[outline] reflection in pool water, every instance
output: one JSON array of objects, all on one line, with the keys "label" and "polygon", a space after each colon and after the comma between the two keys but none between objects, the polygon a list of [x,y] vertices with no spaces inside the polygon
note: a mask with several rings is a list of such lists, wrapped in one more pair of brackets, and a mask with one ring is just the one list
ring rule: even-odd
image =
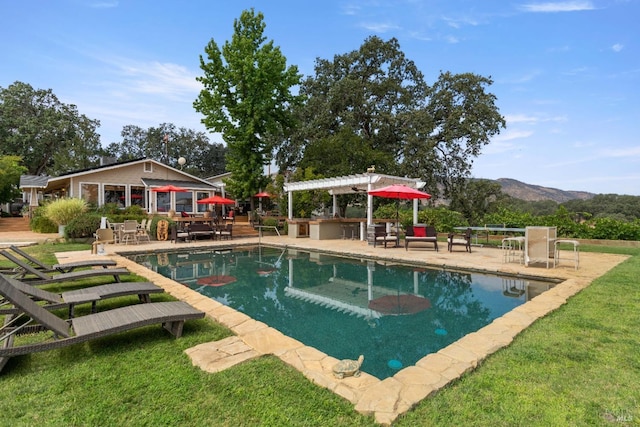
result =
[{"label": "reflection in pool water", "polygon": [[275,328],[285,334],[338,359],[355,359],[362,353],[365,357],[362,370],[381,379],[391,376],[401,368],[412,365],[426,355],[437,351],[471,332],[476,331],[534,296],[550,288],[554,283],[468,272],[424,268],[362,258],[350,258],[299,250],[251,246],[223,250],[211,248],[186,251],[131,256],[135,261]]}]

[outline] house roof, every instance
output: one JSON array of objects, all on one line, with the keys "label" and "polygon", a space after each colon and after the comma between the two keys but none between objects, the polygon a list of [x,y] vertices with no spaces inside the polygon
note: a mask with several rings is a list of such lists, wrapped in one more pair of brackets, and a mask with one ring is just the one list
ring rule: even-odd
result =
[{"label": "house roof", "polygon": [[421,188],[426,184],[419,179],[395,176],[373,173],[367,173],[353,175],[306,181],[293,182],[284,184],[284,191],[319,190],[328,190],[330,194],[346,194],[369,191],[369,183],[372,190],[394,184],[404,184],[417,189]]},{"label": "house roof", "polygon": [[173,185],[177,187],[181,187],[190,189],[194,189],[213,190],[219,188],[214,185],[210,183],[206,182],[200,182],[177,180],[155,179],[142,178],[141,180],[145,186],[150,187],[158,187],[166,185]]},{"label": "house roof", "polygon": [[[192,180],[201,182],[207,186],[211,186],[212,185],[205,180],[182,171],[152,159],[144,158],[137,159],[111,164],[78,170],[62,174],[56,177],[50,177],[48,182],[53,183],[60,181],[64,182],[68,179],[101,171],[111,170],[138,163],[151,162],[159,167],[168,168]],[[193,184],[196,184],[192,181],[184,181]]]},{"label": "house roof", "polygon": [[19,189],[32,188],[46,188],[48,181],[50,177],[48,176],[24,175],[20,176]]}]

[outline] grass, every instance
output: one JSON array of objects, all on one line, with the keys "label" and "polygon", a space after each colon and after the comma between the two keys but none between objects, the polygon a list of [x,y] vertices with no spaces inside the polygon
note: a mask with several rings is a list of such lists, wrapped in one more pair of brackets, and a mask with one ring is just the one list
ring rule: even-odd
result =
[{"label": "grass", "polygon": [[[231,334],[228,330],[208,320],[187,322],[182,339],[171,339],[160,327],[151,327],[68,348],[11,359],[0,376],[3,397],[0,401],[0,425],[111,425],[152,426],[161,425],[282,426],[375,426],[372,418],[357,414],[350,403],[325,389],[314,385],[297,371],[274,357],[262,357],[216,374],[205,373],[192,365],[183,350],[199,343],[220,339]],[[511,345],[489,357],[480,367],[422,402],[397,420],[396,426],[462,425],[467,426],[640,425],[640,313],[640,293],[636,280],[640,267],[640,249],[590,247],[581,250],[628,254],[632,257],[600,278],[558,310],[537,322],[517,337]],[[46,262],[54,262],[53,253],[68,246],[41,245],[29,249]]]}]

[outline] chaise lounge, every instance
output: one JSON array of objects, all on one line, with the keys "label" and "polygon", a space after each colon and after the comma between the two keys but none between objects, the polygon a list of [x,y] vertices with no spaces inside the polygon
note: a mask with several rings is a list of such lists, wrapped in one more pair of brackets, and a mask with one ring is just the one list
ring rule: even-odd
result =
[{"label": "chaise lounge", "polygon": [[87,260],[61,264],[48,265],[12,244],[9,248],[14,252],[33,264],[39,269],[46,273],[58,272],[63,273],[68,273],[78,268],[95,267],[101,267],[105,268],[116,265],[116,262],[112,260]]},{"label": "chaise lounge", "polygon": [[[181,301],[140,304],[118,308],[71,319],[66,321],[39,305],[1,276],[0,281],[0,295],[12,304],[20,313],[5,316],[5,323],[0,329],[0,371],[10,357],[60,348],[153,324],[161,323],[164,328],[177,338],[182,335],[183,325],[186,320],[203,318],[205,313]],[[24,333],[35,333],[37,332],[52,332],[53,336],[42,342],[30,342],[14,347],[16,337]],[[23,317],[29,318],[26,322],[21,322]]]},{"label": "chaise lounge", "polygon": [[[111,284],[101,285],[58,293],[55,293],[35,287],[29,284],[13,278],[0,274],[3,279],[7,281],[13,286],[36,301],[44,301],[46,309],[51,310],[68,307],[69,311],[69,318],[74,318],[74,309],[76,305],[84,303],[92,303],[92,314],[97,311],[97,301],[129,295],[137,295],[140,301],[144,303],[151,303],[150,294],[165,292],[162,288],[150,282],[123,282]],[[14,310],[3,308],[3,302],[0,298],[0,315],[5,314],[11,314]]]},{"label": "chaise lounge", "polygon": [[[10,260],[20,268],[15,272],[14,277],[20,277],[22,281],[27,281],[33,285],[37,285],[70,281],[101,276],[113,276],[116,282],[121,282],[120,276],[131,274],[126,268],[106,268],[92,269],[72,271],[67,273],[52,274],[47,274],[9,253],[5,251],[0,251],[0,254]],[[29,275],[37,276],[35,277],[25,277]]]}]

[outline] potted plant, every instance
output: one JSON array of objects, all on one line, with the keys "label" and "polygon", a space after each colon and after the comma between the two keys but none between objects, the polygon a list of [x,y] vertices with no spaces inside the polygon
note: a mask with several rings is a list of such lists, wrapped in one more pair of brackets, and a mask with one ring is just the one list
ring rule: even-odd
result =
[{"label": "potted plant", "polygon": [[58,231],[60,236],[64,236],[64,228],[71,220],[83,214],[88,209],[88,205],[84,199],[72,198],[63,198],[53,201],[45,206],[44,215],[45,216],[58,226]]},{"label": "potted plant", "polygon": [[24,204],[26,205],[23,205],[20,212],[23,218],[24,219],[29,220],[31,216],[30,206],[28,204]]}]

